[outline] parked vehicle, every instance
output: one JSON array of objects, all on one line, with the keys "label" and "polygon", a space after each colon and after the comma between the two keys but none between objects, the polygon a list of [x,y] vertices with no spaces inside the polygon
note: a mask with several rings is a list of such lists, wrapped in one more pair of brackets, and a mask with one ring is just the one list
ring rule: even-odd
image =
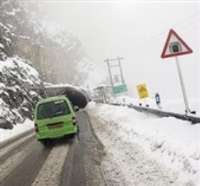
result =
[{"label": "parked vehicle", "polygon": [[47,143],[49,139],[53,139],[62,137],[68,135],[72,134],[76,134],[78,132],[78,128],[76,120],[75,112],[68,98],[64,96],[58,96],[56,97],[52,97],[43,99],[37,103],[34,113],[34,120],[35,124],[36,138],[41,142],[45,144]]}]

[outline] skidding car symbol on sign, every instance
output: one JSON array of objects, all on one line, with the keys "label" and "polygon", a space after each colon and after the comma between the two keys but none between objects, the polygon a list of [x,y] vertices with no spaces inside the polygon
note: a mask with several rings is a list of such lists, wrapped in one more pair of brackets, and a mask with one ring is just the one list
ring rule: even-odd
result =
[{"label": "skidding car symbol on sign", "polygon": [[165,58],[178,56],[192,53],[193,52],[192,50],[183,40],[172,28],[169,32],[167,39],[162,52],[161,57],[161,58]]}]

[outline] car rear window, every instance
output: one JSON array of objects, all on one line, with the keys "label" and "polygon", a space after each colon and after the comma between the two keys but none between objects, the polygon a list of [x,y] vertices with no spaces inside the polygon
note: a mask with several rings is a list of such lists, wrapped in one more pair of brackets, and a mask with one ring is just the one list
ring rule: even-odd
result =
[{"label": "car rear window", "polygon": [[37,119],[41,119],[50,118],[58,116],[67,115],[65,114],[70,114],[70,110],[68,105],[66,101],[64,100],[55,100],[57,101],[46,102],[48,103],[43,103],[38,106],[37,113]]}]

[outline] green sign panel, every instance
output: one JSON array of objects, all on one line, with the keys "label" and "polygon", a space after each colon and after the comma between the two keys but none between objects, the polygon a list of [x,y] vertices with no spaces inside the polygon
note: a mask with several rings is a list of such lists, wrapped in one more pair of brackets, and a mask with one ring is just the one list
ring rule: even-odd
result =
[{"label": "green sign panel", "polygon": [[119,94],[125,92],[127,92],[127,88],[126,84],[123,84],[115,86],[113,88],[113,93],[115,94]]}]

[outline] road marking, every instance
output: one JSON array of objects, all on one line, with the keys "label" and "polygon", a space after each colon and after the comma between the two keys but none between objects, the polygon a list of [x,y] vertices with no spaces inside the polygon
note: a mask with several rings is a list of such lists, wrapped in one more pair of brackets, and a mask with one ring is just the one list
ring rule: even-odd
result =
[{"label": "road marking", "polygon": [[63,144],[53,148],[48,157],[46,160],[32,185],[33,186],[38,186],[45,185],[52,186],[56,186],[60,184],[60,178],[61,174],[65,159],[67,155],[69,149],[69,145]]}]

